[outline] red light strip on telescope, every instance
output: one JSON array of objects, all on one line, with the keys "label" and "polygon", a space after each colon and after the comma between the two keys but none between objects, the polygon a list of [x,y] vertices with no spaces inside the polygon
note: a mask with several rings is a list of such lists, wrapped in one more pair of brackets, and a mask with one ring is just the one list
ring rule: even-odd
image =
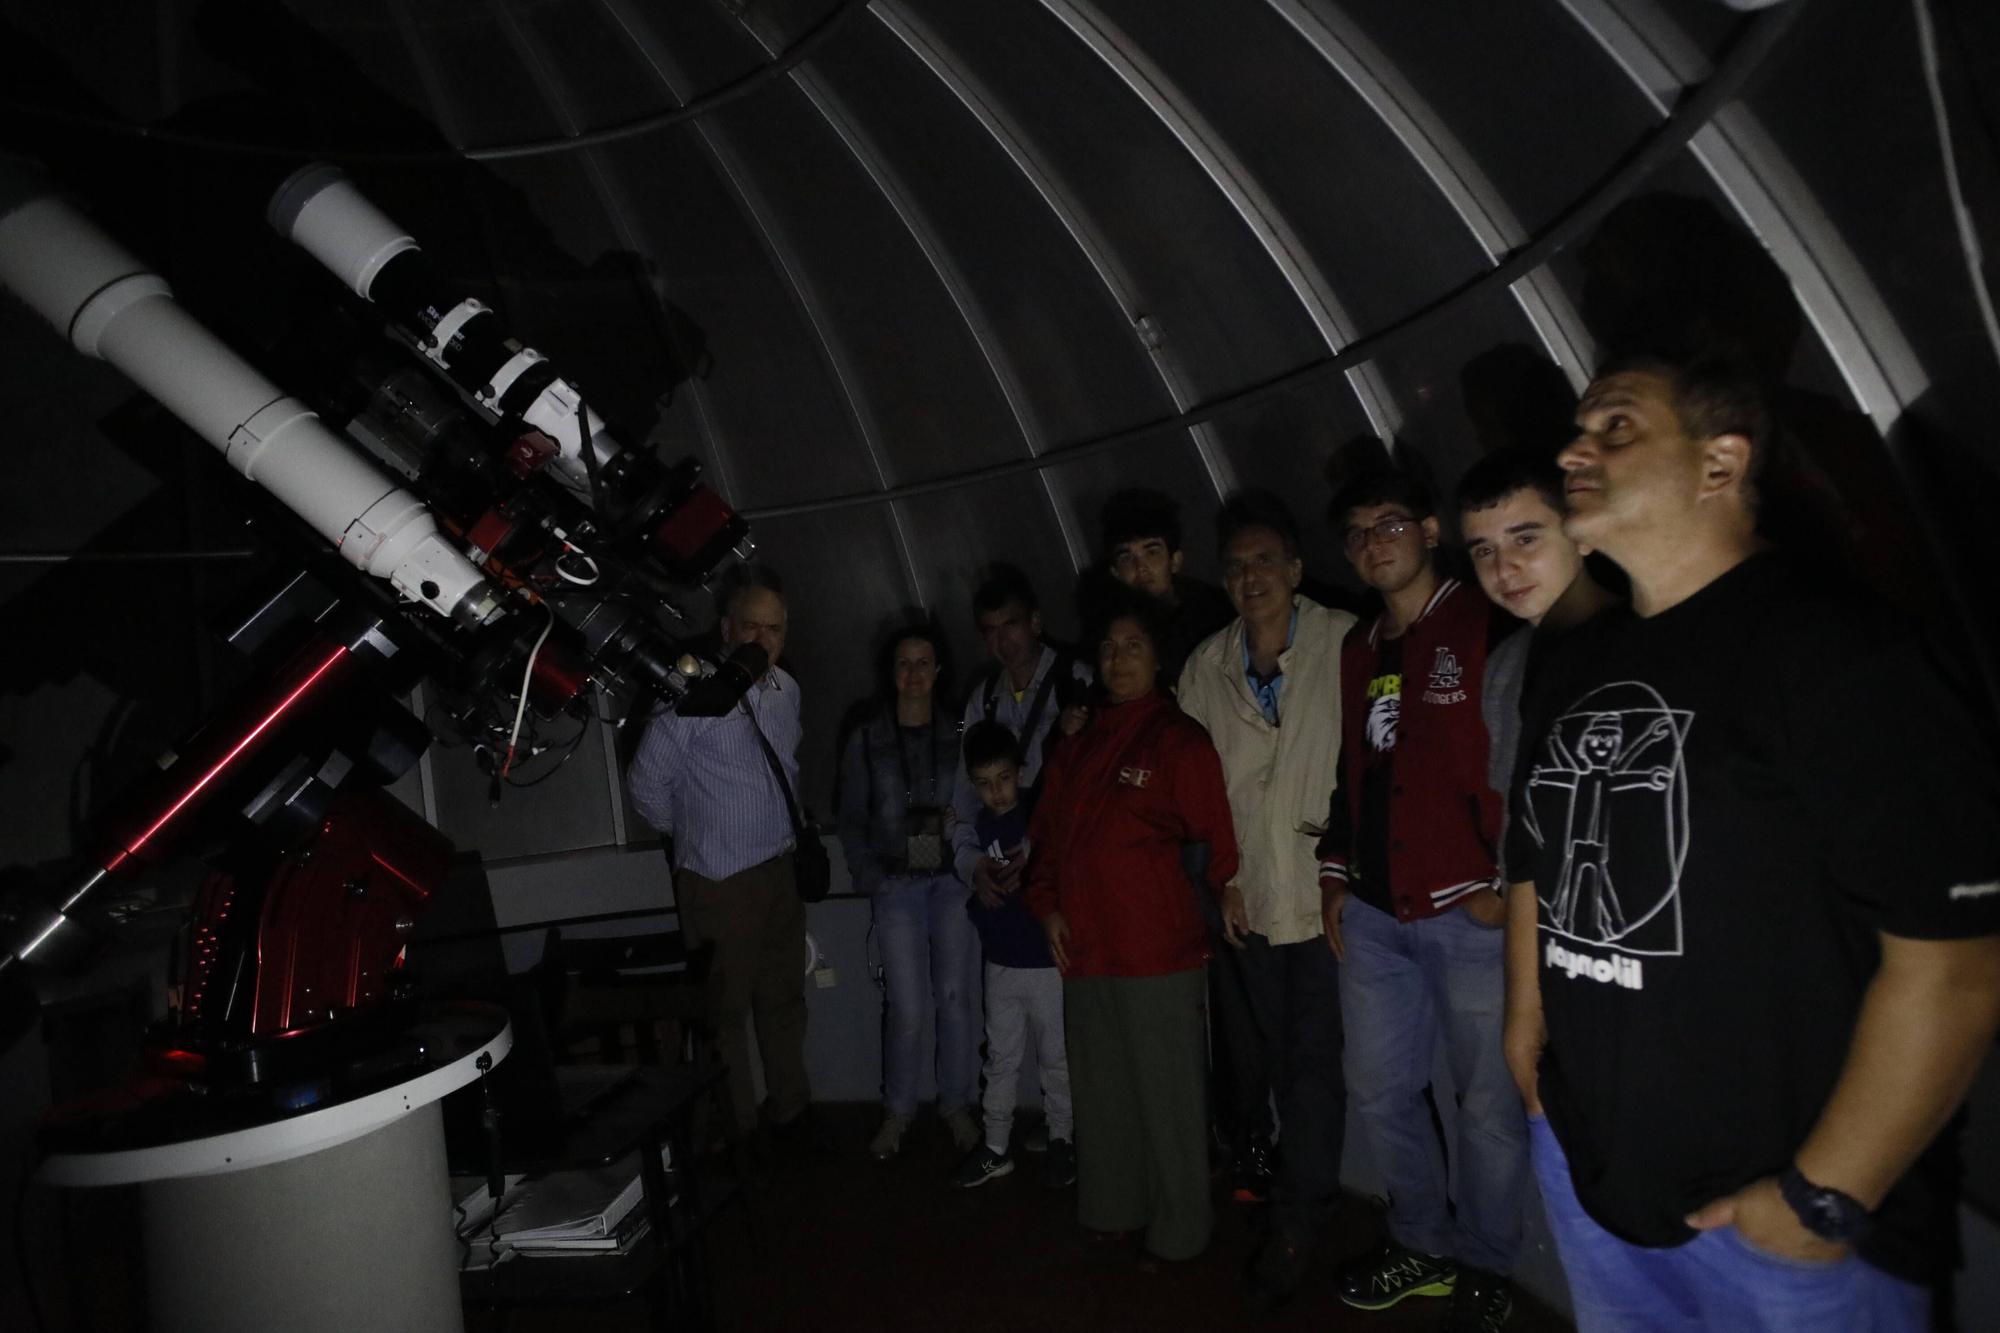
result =
[{"label": "red light strip on telescope", "polygon": [[107,869],[111,869],[136,853],[248,747],[271,726],[330,669],[350,651],[343,645],[337,647],[306,679],[286,696],[251,730],[223,756],[158,819],[127,846]]},{"label": "red light strip on telescope", "polygon": [[421,897],[425,898],[429,897],[429,891],[378,854],[371,853],[371,859],[409,887]]}]

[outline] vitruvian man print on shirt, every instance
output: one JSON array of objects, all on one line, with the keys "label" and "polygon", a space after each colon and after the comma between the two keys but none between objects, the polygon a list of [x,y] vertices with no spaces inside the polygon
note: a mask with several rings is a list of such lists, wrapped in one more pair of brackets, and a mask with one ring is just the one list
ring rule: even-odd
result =
[{"label": "vitruvian man print on shirt", "polygon": [[1670,709],[1650,685],[1625,680],[1600,686],[1574,701],[1551,726],[1527,778],[1522,818],[1529,834],[1543,850],[1536,878],[1542,929],[1586,945],[1609,946],[1637,955],[1678,956],[1683,949],[1678,885],[1689,842],[1688,793],[1683,749],[1694,718],[1690,711]]}]

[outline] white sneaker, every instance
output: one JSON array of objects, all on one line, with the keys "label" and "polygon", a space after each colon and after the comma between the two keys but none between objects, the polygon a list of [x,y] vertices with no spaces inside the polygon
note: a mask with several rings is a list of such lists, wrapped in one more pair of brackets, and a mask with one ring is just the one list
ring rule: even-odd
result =
[{"label": "white sneaker", "polygon": [[870,1143],[868,1151],[875,1160],[886,1161],[898,1155],[902,1145],[902,1139],[908,1123],[903,1117],[890,1113],[885,1115],[878,1130]]},{"label": "white sneaker", "polygon": [[951,1133],[955,1148],[961,1152],[968,1152],[983,1141],[983,1131],[968,1108],[960,1108],[946,1114],[943,1118]]}]

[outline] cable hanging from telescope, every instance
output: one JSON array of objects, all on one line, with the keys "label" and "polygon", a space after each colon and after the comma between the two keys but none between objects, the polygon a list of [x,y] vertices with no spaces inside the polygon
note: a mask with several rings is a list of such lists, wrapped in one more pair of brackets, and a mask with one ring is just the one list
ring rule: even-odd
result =
[{"label": "cable hanging from telescope", "polygon": [[549,768],[533,777],[525,780],[509,777],[504,779],[508,786],[519,789],[531,788],[547,781],[563,768],[579,749],[585,735],[593,724],[588,718],[579,723],[577,731],[564,745],[562,752]]},{"label": "cable hanging from telescope", "polygon": [[498,771],[498,779],[505,781],[511,770],[526,711],[535,662],[555,623],[556,617],[552,606],[545,601],[542,606],[548,619],[528,654],[523,673],[520,695],[504,759]]}]

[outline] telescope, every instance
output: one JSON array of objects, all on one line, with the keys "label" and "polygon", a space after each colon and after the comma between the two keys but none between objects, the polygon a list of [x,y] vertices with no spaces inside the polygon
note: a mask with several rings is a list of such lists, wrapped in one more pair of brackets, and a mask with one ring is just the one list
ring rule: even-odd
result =
[{"label": "telescope", "polygon": [[[588,727],[598,711],[724,712],[767,667],[754,644],[723,654],[692,649],[678,598],[751,550],[747,523],[703,482],[695,459],[666,466],[650,451],[626,447],[550,359],[511,335],[496,313],[441,279],[418,244],[334,167],[309,165],[273,192],[267,219],[338,279],[347,333],[320,345],[313,402],[288,392],[180,306],[167,282],[19,163],[0,163],[0,283],[37,311],[79,352],[117,367],[272,501],[260,525],[297,563],[225,627],[223,638],[257,668],[256,678],[161,759],[53,897],[12,901],[0,935],[0,984],[19,984],[24,967],[80,967],[102,931],[93,909],[108,884],[197,855],[207,866],[173,962],[169,1015],[148,1041],[148,1088],[225,1094],[284,1109],[390,1073],[414,995],[405,944],[431,902],[454,887],[455,848],[383,789],[417,763],[438,729],[468,743],[499,800],[550,726]],[[402,702],[419,683],[439,704],[422,720]]]}]

